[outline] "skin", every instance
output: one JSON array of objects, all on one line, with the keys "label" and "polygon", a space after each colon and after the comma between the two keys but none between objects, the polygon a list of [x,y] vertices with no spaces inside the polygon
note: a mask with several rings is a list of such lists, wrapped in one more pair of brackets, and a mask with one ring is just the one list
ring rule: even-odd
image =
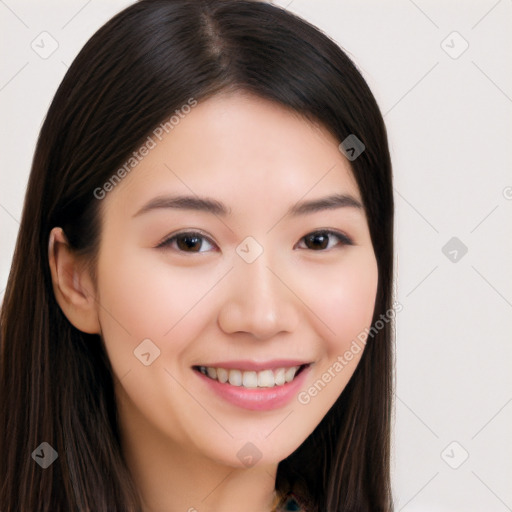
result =
[{"label": "skin", "polygon": [[[241,359],[259,361],[292,357],[313,363],[300,391],[307,391],[350,346],[359,333],[371,325],[379,273],[363,208],[339,207],[296,216],[284,215],[294,203],[340,193],[362,200],[349,163],[338,147],[339,142],[325,128],[312,124],[284,107],[253,96],[238,93],[213,97],[195,106],[102,201],[102,231],[96,282],[92,281],[83,264],[69,249],[63,230],[54,227],[50,237],[49,254],[55,294],[64,313],[77,329],[102,335],[114,371],[124,453],[148,512],[270,511],[278,462],[294,451],[312,432],[342,392],[361,358],[362,350],[306,405],[294,398],[283,407],[269,411],[250,411],[228,403],[211,391],[191,367],[202,363]],[[206,212],[164,207],[133,217],[148,200],[164,193],[206,196],[225,203],[231,212],[224,217]],[[205,235],[199,252],[181,250],[176,242],[166,247],[155,248],[163,239],[177,232],[200,230]],[[328,248],[307,247],[303,237],[322,228],[340,232],[351,238],[354,245],[346,245],[330,234]],[[160,355],[147,367],[134,356],[134,350],[147,337],[160,349]],[[248,235],[253,237],[264,251],[253,263],[247,263],[235,250]],[[249,441],[261,452],[261,460],[247,468],[236,454]]]}]

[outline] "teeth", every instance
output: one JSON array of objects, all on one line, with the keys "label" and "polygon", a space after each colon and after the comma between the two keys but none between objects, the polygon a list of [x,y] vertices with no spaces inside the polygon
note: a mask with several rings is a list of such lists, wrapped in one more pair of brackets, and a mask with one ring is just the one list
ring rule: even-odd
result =
[{"label": "teeth", "polygon": [[258,387],[272,387],[276,384],[274,374],[271,370],[263,370],[265,371],[260,371],[258,374]]},{"label": "teeth", "polygon": [[258,387],[258,376],[256,372],[254,371],[245,371],[242,375],[242,382],[244,387],[253,388]]},{"label": "teeth", "polygon": [[274,375],[275,383],[277,385],[283,385],[285,382],[285,369],[283,368],[281,368],[277,370]]},{"label": "teeth", "polygon": [[292,368],[288,368],[285,372],[284,375],[286,382],[291,382],[293,379],[297,370],[297,367],[290,367]]},{"label": "teeth", "polygon": [[228,381],[228,377],[229,377],[227,370],[226,370],[222,368],[217,368],[217,380],[222,383],[224,383]]},{"label": "teeth", "polygon": [[280,368],[273,370],[269,369],[257,372],[255,371],[243,371],[236,369],[229,369],[200,366],[199,371],[209,377],[222,383],[228,382],[234,386],[242,386],[248,388],[268,388],[276,386],[281,386],[292,381],[300,367],[296,366],[287,368]]},{"label": "teeth", "polygon": [[237,386],[241,386],[242,384],[242,375],[241,371],[233,369],[229,371],[229,383],[232,385]]}]

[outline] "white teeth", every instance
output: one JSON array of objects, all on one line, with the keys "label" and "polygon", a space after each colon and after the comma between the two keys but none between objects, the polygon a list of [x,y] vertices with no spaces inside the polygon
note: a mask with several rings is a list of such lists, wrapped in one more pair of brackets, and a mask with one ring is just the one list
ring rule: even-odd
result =
[{"label": "white teeth", "polygon": [[199,371],[209,377],[222,383],[228,383],[234,386],[242,386],[248,388],[268,388],[276,386],[281,386],[292,381],[300,367],[296,366],[285,368],[279,368],[275,370],[266,369],[258,372],[254,371],[243,371],[236,369],[229,369],[200,366]]},{"label": "white teeth", "polygon": [[258,387],[272,387],[275,385],[275,381],[274,374],[271,370],[266,370],[258,372],[258,384],[257,382]]},{"label": "white teeth", "polygon": [[285,381],[285,370],[284,368],[280,368],[274,373],[275,385],[284,385]]},{"label": "white teeth", "polygon": [[298,370],[298,367],[290,367],[292,368],[288,368],[285,372],[285,378],[286,382],[291,382],[293,379],[297,370]]},{"label": "white teeth", "polygon": [[217,368],[217,380],[222,383],[226,383],[228,380],[228,371],[222,368]]},{"label": "white teeth", "polygon": [[258,376],[256,372],[254,371],[245,371],[242,375],[242,382],[244,387],[250,388],[254,388],[258,386]]},{"label": "white teeth", "polygon": [[233,369],[229,371],[229,383],[232,385],[237,386],[241,386],[242,384],[242,374],[240,370],[235,370]]}]

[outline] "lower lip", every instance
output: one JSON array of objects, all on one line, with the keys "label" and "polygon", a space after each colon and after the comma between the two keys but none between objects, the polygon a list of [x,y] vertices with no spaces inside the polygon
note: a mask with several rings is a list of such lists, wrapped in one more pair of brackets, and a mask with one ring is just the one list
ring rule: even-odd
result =
[{"label": "lower lip", "polygon": [[304,381],[310,369],[311,364],[302,370],[292,381],[283,385],[270,388],[246,388],[242,386],[234,386],[227,383],[221,383],[217,380],[212,379],[198,371],[193,370],[215,393],[228,402],[241,408],[258,411],[277,409],[287,404],[297,393]]}]

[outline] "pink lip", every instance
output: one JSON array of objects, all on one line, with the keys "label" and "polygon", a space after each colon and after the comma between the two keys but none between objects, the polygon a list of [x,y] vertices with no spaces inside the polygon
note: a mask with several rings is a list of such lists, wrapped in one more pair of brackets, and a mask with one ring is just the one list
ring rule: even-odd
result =
[{"label": "pink lip", "polygon": [[200,366],[229,369],[237,369],[245,371],[260,371],[270,369],[286,368],[308,364],[308,361],[293,360],[287,359],[277,359],[264,362],[257,362],[249,360],[229,361],[224,361],[205,364],[197,365]]},{"label": "pink lip", "polygon": [[[295,396],[302,385],[311,367],[311,365],[303,369],[292,381],[281,386],[275,386],[271,388],[245,388],[242,386],[235,386],[212,379],[196,370],[194,371],[210,389],[223,399],[238,407],[254,411],[273,410],[284,406]],[[240,366],[233,366],[232,368],[240,369]],[[218,367],[228,368],[223,364]],[[289,366],[298,366],[298,364],[292,364]],[[268,365],[263,368],[269,368]],[[242,362],[238,361],[237,365]]]}]

